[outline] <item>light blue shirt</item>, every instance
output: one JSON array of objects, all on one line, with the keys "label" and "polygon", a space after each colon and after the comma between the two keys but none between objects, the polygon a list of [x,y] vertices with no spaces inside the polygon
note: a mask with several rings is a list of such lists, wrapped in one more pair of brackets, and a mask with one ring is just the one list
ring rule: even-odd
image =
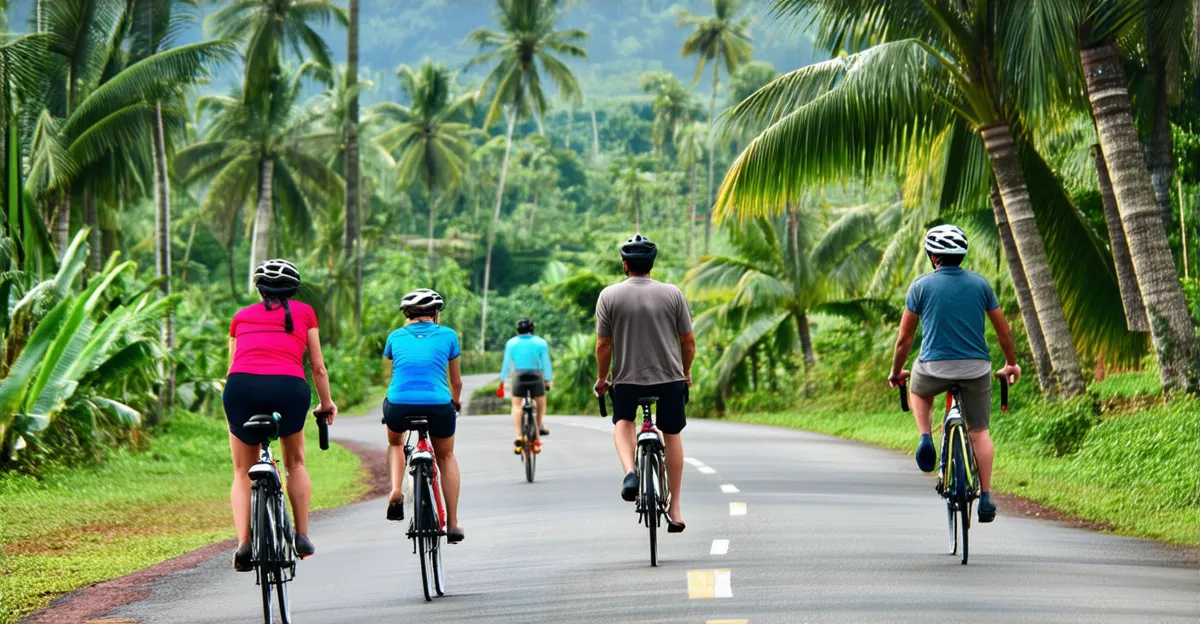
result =
[{"label": "light blue shirt", "polygon": [[942,267],[934,272],[920,276],[911,284],[906,299],[906,309],[920,316],[922,337],[919,360],[926,362],[950,360],[989,360],[990,356],[985,336],[985,320],[988,312],[999,308],[999,303],[990,284],[982,276],[958,267]]},{"label": "light blue shirt", "polygon": [[552,369],[548,343],[540,337],[530,334],[522,334],[513,337],[506,344],[500,377],[501,381],[507,381],[512,371],[541,370],[544,380],[548,382],[552,381]]},{"label": "light blue shirt", "polygon": [[449,404],[452,398],[448,380],[448,363],[461,355],[458,336],[454,330],[429,322],[419,322],[399,328],[389,335],[384,348],[383,357],[392,359],[392,376],[387,395],[388,401],[393,404],[424,405]]}]

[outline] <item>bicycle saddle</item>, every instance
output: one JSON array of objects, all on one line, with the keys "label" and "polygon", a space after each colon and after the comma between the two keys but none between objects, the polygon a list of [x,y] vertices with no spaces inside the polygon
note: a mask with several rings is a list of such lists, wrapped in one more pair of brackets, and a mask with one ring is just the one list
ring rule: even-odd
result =
[{"label": "bicycle saddle", "polygon": [[278,434],[278,425],[280,418],[278,413],[260,414],[252,416],[243,426],[247,430],[254,432],[264,437],[264,439],[274,439]]},{"label": "bicycle saddle", "polygon": [[423,416],[416,416],[407,418],[408,424],[415,426],[425,426],[429,423],[427,417]]},{"label": "bicycle saddle", "polygon": [[638,404],[644,406],[652,405],[658,401],[658,397],[654,396],[646,396],[648,397],[643,397],[638,400]]}]

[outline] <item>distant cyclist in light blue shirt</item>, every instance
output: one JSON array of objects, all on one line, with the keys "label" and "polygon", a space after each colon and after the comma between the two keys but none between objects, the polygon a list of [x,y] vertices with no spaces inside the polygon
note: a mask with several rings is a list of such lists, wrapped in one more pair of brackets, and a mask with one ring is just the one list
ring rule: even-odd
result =
[{"label": "distant cyclist in light blue shirt", "polygon": [[523,400],[527,394],[533,397],[536,406],[539,432],[539,438],[550,433],[544,426],[544,417],[546,410],[546,391],[550,389],[553,376],[548,344],[544,339],[534,335],[534,322],[528,318],[521,318],[517,324],[518,335],[510,339],[506,344],[500,377],[502,384],[508,383],[515,431],[514,453],[520,454],[526,443],[532,443],[535,454],[541,451],[541,440],[525,441],[522,433],[521,420]]}]

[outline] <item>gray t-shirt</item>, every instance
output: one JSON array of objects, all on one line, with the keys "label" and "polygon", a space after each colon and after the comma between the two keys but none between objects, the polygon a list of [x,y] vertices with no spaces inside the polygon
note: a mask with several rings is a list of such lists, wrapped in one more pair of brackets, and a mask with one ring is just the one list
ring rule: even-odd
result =
[{"label": "gray t-shirt", "polygon": [[651,385],[685,380],[679,336],[693,332],[689,308],[680,288],[645,277],[631,277],[622,282],[607,287],[601,292],[596,305],[597,336],[612,338],[613,348],[612,382],[616,384]]},{"label": "gray t-shirt", "polygon": [[998,308],[999,303],[988,281],[981,276],[958,267],[942,267],[934,272],[920,276],[911,285],[906,298],[906,308],[919,316],[923,335],[918,359],[926,363],[947,360],[988,360],[990,356],[985,336],[985,320],[989,312]]}]

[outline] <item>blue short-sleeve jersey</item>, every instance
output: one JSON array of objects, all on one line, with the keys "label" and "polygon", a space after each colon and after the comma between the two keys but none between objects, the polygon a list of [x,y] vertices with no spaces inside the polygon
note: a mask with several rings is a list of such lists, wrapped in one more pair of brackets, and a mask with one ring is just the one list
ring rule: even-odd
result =
[{"label": "blue short-sleeve jersey", "polygon": [[982,276],[958,267],[942,267],[934,272],[920,276],[910,286],[906,299],[906,309],[920,316],[922,339],[919,360],[929,362],[934,361],[971,359],[990,360],[985,334],[985,320],[988,312],[999,308],[999,303],[990,284]]},{"label": "blue short-sleeve jersey", "polygon": [[461,355],[459,339],[455,330],[429,322],[419,322],[399,328],[389,335],[384,348],[383,356],[392,360],[392,376],[387,395],[388,402],[396,404],[424,405],[447,404],[452,398],[448,381],[448,363]]}]

